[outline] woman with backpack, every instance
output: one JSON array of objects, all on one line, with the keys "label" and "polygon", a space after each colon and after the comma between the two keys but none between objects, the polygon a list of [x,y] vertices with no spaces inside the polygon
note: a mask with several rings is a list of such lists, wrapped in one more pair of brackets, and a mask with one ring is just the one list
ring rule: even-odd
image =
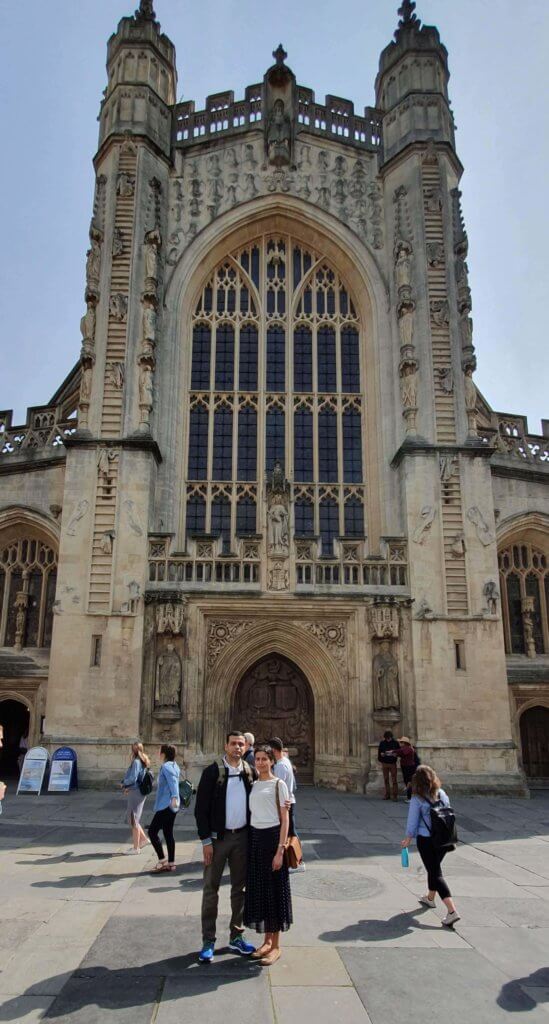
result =
[{"label": "woman with backpack", "polygon": [[132,830],[133,845],[125,852],[129,855],[139,854],[143,846],[147,845],[149,841],[140,823],[146,797],[141,790],[141,784],[150,764],[150,760],[144,751],[143,745],[139,740],[131,745],[131,761],[121,784],[127,799],[127,822]]},{"label": "woman with backpack", "polygon": [[[149,837],[158,858],[158,863],[154,869],[155,873],[175,871],[175,842],[173,832],[177,813],[180,807],[180,794],[179,789],[180,769],[175,760],[176,754],[176,749],[174,745],[166,743],[161,745],[159,753],[161,762],[154,808],[154,815],[148,829]],[[162,842],[158,836],[161,830],[167,845],[167,859],[165,858]]]},{"label": "woman with backpack", "polygon": [[435,896],[437,892],[447,908],[447,916],[441,921],[444,926],[451,927],[460,919],[447,884],[442,874],[441,863],[446,853],[455,846],[450,842],[440,846],[438,835],[433,837],[433,824],[431,812],[435,805],[450,808],[450,802],[434,770],[426,765],[419,765],[412,779],[412,795],[409,808],[406,830],[406,836],[400,845],[406,849],[415,837],[419,854],[427,872],[428,886],[428,893],[418,899],[421,904],[431,909],[435,909]]}]

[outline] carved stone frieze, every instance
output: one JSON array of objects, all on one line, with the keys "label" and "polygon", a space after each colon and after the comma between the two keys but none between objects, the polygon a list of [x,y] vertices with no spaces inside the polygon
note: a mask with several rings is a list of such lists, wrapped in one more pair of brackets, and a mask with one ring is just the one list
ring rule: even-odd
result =
[{"label": "carved stone frieze", "polygon": [[293,195],[315,204],[332,213],[349,227],[364,241],[377,250],[383,247],[382,189],[375,177],[375,160],[368,154],[352,157],[344,157],[314,143],[295,142],[294,163],[280,162],[280,155],[288,152],[287,132],[284,126],[284,111],[277,107],[275,120],[266,133],[273,138],[266,144],[279,154],[274,163],[265,158],[260,139],[197,155],[181,156],[181,174],[172,180],[171,195],[173,221],[178,225],[169,238],[167,262],[171,267],[176,264],[184,247],[208,224],[223,212],[259,196],[279,192]]},{"label": "carved stone frieze", "polygon": [[371,637],[377,639],[398,639],[399,633],[399,612],[397,604],[389,604],[377,603],[369,607],[368,614]]},{"label": "carved stone frieze", "polygon": [[157,634],[169,634],[174,635],[181,634],[184,630],[184,626],[186,602],[175,602],[169,601],[160,603],[156,607],[156,630]]},{"label": "carved stone frieze", "polygon": [[242,635],[252,624],[248,621],[225,620],[223,621],[212,621],[209,625],[207,643],[207,663],[210,668],[214,665],[217,659],[227,646]]},{"label": "carved stone frieze", "polygon": [[331,622],[327,623],[317,622],[304,623],[304,628],[323,644],[338,661],[345,662],[347,639],[347,628],[345,622]]}]

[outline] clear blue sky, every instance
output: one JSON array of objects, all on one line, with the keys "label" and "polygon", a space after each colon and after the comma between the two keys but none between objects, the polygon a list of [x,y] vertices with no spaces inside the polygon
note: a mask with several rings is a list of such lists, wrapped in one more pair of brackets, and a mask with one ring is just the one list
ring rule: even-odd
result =
[{"label": "clear blue sky", "polygon": [[[84,261],[93,191],[92,157],[97,143],[97,114],[105,82],[105,45],[121,16],[131,14],[137,0],[0,0],[0,110],[2,134],[0,181],[2,239],[0,262],[0,408],[14,407],[20,423],[27,405],[46,403],[78,357],[83,306]],[[495,409],[528,414],[530,431],[539,433],[541,417],[549,418],[547,317],[549,212],[546,177],[549,158],[546,69],[549,52],[549,1],[543,0],[418,0],[418,14],[426,24],[436,24],[449,51],[451,99],[456,119],[458,153],[466,169],[462,182],[464,211],[470,244],[469,262],[478,363],[477,384]],[[396,29],[398,0],[329,0],[200,0],[155,0],[161,26],[178,48],[179,98],[195,98],[199,110],[207,94],[230,88],[242,97],[245,86],[261,80],[275,46],[282,40],[299,82],[314,89],[318,97],[331,93],[352,99],[358,109],[374,102],[374,84],[379,54]]]}]

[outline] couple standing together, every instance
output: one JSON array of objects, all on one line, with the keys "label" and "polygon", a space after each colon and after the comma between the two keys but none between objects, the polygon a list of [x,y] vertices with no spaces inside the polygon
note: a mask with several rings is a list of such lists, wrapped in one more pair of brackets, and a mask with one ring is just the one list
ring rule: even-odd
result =
[{"label": "couple standing together", "polygon": [[[195,809],[198,832],[203,845],[204,881],[202,905],[202,948],[198,957],[201,962],[211,962],[215,949],[219,889],[225,865],[229,863],[231,891],[230,949],[242,955],[250,956],[266,967],[280,958],[279,933],[288,930],[293,920],[288,868],[283,854],[290,831],[290,809],[294,803],[293,787],[274,774],[273,767],[282,760],[282,742],[274,739],[270,746],[255,747],[255,770],[244,758],[246,743],[243,733],[235,731],[227,734],[224,756],[220,762],[214,762],[203,771],[198,788]],[[264,934],[263,942],[257,950],[243,938],[244,925]],[[292,767],[289,761],[282,766],[285,774]]]}]

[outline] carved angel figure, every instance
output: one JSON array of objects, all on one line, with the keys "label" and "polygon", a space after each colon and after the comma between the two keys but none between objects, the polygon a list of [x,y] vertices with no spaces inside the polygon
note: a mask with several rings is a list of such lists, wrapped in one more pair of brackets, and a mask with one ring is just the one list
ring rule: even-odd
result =
[{"label": "carved angel figure", "polygon": [[277,167],[290,163],[291,155],[291,128],[290,119],[285,112],[284,103],[279,97],[275,102],[266,127],[266,143],[269,162]]}]

